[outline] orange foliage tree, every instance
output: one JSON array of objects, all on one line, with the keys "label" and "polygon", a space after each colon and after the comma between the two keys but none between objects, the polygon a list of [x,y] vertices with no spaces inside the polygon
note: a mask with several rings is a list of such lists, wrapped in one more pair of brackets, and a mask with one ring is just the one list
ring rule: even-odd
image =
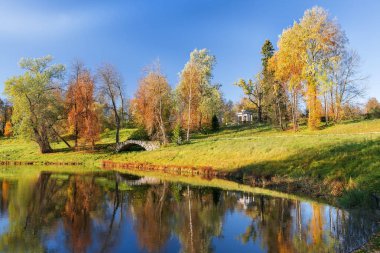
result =
[{"label": "orange foliage tree", "polygon": [[135,113],[135,117],[137,122],[144,127],[148,134],[153,139],[158,139],[164,143],[168,142],[166,131],[169,123],[170,114],[172,109],[172,104],[171,89],[165,76],[160,71],[159,65],[156,65],[147,71],[146,75],[140,80],[138,89],[136,93],[134,101]]},{"label": "orange foliage tree", "polygon": [[4,129],[4,135],[5,137],[9,137],[13,135],[12,125],[11,122],[7,121],[7,122]]},{"label": "orange foliage tree", "polygon": [[94,81],[89,71],[87,70],[80,70],[74,80],[70,83],[66,97],[66,104],[68,111],[68,122],[69,126],[74,133],[75,143],[75,147],[78,147],[78,141],[79,139],[83,141],[85,146],[89,142],[92,148],[95,146],[95,141],[99,139],[99,134],[100,130],[94,97]]}]

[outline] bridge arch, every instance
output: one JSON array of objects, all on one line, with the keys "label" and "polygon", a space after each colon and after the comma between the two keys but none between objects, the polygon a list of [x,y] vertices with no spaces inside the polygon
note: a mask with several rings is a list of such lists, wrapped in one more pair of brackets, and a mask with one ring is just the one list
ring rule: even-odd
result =
[{"label": "bridge arch", "polygon": [[151,141],[130,140],[128,140],[117,144],[116,147],[116,152],[126,151],[127,150],[134,146],[138,146],[147,151],[151,151],[159,148],[160,147],[160,143],[159,142]]}]

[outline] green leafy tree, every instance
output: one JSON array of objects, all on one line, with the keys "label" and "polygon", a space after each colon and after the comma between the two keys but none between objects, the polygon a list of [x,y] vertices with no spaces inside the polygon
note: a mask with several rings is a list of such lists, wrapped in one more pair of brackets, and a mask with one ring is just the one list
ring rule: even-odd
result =
[{"label": "green leafy tree", "polygon": [[257,110],[258,116],[258,122],[262,122],[263,120],[263,102],[265,93],[265,88],[267,88],[263,85],[263,81],[259,74],[258,79],[254,80],[250,79],[247,81],[243,79],[241,79],[236,83],[234,84],[242,88],[244,93],[248,98],[250,102],[252,102]]},{"label": "green leafy tree", "polygon": [[[206,121],[207,123],[207,112],[205,116],[205,110],[213,109],[209,106],[215,105],[216,86],[211,85],[212,73],[216,61],[214,56],[210,54],[207,49],[200,50],[196,49],[190,54],[190,59],[186,64],[180,75],[180,82],[177,89],[180,104],[182,122],[185,124],[187,129],[186,134],[186,140],[189,141],[190,137],[190,131],[195,128],[202,129],[202,123]],[[212,96],[210,100],[210,95]]]},{"label": "green leafy tree", "polygon": [[20,59],[20,67],[26,71],[22,75],[13,77],[7,80],[5,84],[5,91],[13,105],[12,122],[16,133],[35,142],[39,145],[41,153],[47,153],[52,152],[50,141],[51,137],[58,134],[54,127],[58,120],[62,119],[63,106],[59,81],[62,77],[65,69],[63,65],[59,64],[51,64],[52,60],[52,56],[47,56],[40,58],[32,58]]}]

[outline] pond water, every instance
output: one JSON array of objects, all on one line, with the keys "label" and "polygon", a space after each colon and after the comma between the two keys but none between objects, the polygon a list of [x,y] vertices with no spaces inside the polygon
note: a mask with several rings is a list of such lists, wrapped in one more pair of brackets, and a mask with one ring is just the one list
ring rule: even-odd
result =
[{"label": "pond water", "polygon": [[1,192],[0,211],[0,252],[189,252],[193,253],[208,252],[348,252],[364,243],[377,228],[378,224],[369,210],[351,212],[315,202],[281,198],[272,196],[200,186],[194,186],[181,183],[164,181],[150,176],[141,177],[127,174],[108,171],[81,174],[69,173],[42,172],[37,175],[13,179],[0,179]]}]

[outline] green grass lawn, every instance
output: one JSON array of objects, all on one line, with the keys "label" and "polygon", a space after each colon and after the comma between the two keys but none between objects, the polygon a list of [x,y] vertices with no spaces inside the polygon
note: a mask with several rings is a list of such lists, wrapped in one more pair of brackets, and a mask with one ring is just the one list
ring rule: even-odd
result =
[{"label": "green grass lawn", "polygon": [[[53,143],[53,148],[58,151],[56,153],[40,155],[37,144],[16,139],[0,139],[0,160],[45,161],[58,161],[83,162],[88,166],[99,165],[101,160],[108,160],[150,163],[160,165],[178,165],[211,166],[215,169],[232,172],[237,172],[264,176],[269,175],[286,176],[292,178],[312,178],[329,183],[337,181],[343,182],[350,187],[378,192],[380,191],[380,120],[369,120],[357,122],[349,122],[324,128],[318,131],[310,131],[303,127],[296,133],[289,131],[281,131],[265,126],[246,126],[225,128],[214,134],[194,134],[192,143],[179,146],[172,144],[154,151],[146,152],[131,152],[113,153],[113,146],[108,146],[114,142],[114,132],[112,131],[102,134],[96,151],[71,151],[62,143]],[[127,139],[134,129],[124,129],[121,133],[122,140]]]}]

